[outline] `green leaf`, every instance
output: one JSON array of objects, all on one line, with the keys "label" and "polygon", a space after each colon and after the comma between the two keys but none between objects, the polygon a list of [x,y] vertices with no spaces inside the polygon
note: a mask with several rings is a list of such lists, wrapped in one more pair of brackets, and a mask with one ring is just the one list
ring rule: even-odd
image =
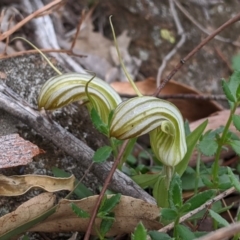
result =
[{"label": "green leaf", "polygon": [[[196,173],[193,169],[193,171],[188,173],[187,170],[186,170],[182,176],[181,178],[182,182],[182,189],[185,190],[191,190],[195,189],[196,186],[194,185],[196,184],[195,181],[192,180],[196,178]],[[198,186],[196,187],[200,188],[204,186],[204,185],[201,179],[199,179],[198,184]]]},{"label": "green leaf", "polygon": [[236,92],[236,96],[238,101],[240,100],[240,83],[239,85]]},{"label": "green leaf", "polygon": [[77,206],[76,204],[72,203],[70,205],[73,212],[80,218],[89,218],[90,216],[90,214]]},{"label": "green leaf", "polygon": [[151,186],[152,186],[156,183],[159,176],[159,174],[143,174],[139,175],[136,175],[131,178],[142,188],[145,188]]},{"label": "green leaf", "polygon": [[189,211],[191,211],[199,207],[206,202],[214,197],[216,193],[216,190],[207,190],[202,192],[201,192],[196,195],[195,195],[184,203],[184,205],[189,204],[190,204],[190,206],[188,210]]},{"label": "green leaf", "polygon": [[134,240],[147,240],[147,231],[142,223],[143,222],[140,222],[135,229],[133,234],[132,235],[131,239]]},{"label": "green leaf", "polygon": [[178,210],[180,214],[184,214],[184,213],[188,212],[191,206],[191,204],[190,203],[186,203]]},{"label": "green leaf", "polygon": [[233,140],[228,144],[230,144],[234,151],[235,151],[237,155],[240,155],[240,140]]},{"label": "green leaf", "polygon": [[201,142],[200,142],[198,146],[200,151],[205,155],[207,156],[211,156],[215,154],[218,147],[218,145],[215,140],[211,139],[203,138]]},{"label": "green leaf", "polygon": [[209,212],[210,216],[222,226],[228,226],[229,224],[222,216],[210,209]]},{"label": "green leaf", "polygon": [[180,237],[180,239],[188,240],[192,240],[195,239],[195,236],[193,232],[189,230],[190,229],[180,224],[176,225],[178,226],[175,226],[177,232],[179,237]]},{"label": "green leaf", "polygon": [[232,184],[236,189],[238,191],[240,191],[240,184],[239,180],[234,174],[231,169],[231,168],[228,167],[228,175]]},{"label": "green leaf", "polygon": [[213,181],[212,183],[209,179],[209,176],[204,175],[200,177],[202,178],[201,179],[205,186],[209,188],[213,188],[214,186]]},{"label": "green leaf", "polygon": [[91,119],[93,124],[97,130],[105,135],[107,135],[108,137],[109,128],[102,120],[99,115],[96,109],[94,108],[92,108],[91,111]]},{"label": "green leaf", "polygon": [[172,239],[168,234],[156,231],[149,231],[148,233],[151,238],[151,240],[172,240]]},{"label": "green leaf", "polygon": [[234,71],[234,72],[231,76],[229,81],[228,82],[228,86],[231,92],[231,93],[234,97],[235,100],[237,97],[237,90],[240,84],[240,72],[238,71]]},{"label": "green leaf", "polygon": [[127,158],[131,153],[136,142],[137,138],[134,138],[130,139],[127,145],[121,160],[121,165],[125,162]]},{"label": "green leaf", "polygon": [[168,207],[169,203],[168,202],[168,191],[166,182],[164,177],[160,175],[159,174],[158,179],[154,185],[153,190],[153,196],[156,200],[159,207]]},{"label": "green leaf", "polygon": [[190,126],[188,120],[185,120],[184,125],[185,133],[186,137],[190,135],[191,133]]},{"label": "green leaf", "polygon": [[168,208],[163,208],[160,210],[161,220],[164,221],[174,221],[178,216],[178,212],[176,210]]},{"label": "green leaf", "polygon": [[233,115],[232,117],[233,123],[235,127],[239,132],[240,130],[240,116],[238,115]]},{"label": "green leaf", "polygon": [[236,100],[232,92],[229,87],[227,82],[224,80],[222,80],[222,86],[224,93],[229,101],[233,102],[237,101]]},{"label": "green leaf", "polygon": [[119,193],[115,195],[114,195],[109,198],[106,198],[106,199],[103,204],[104,205],[100,206],[99,213],[108,213],[119,203],[121,198],[121,194]]},{"label": "green leaf", "polygon": [[182,187],[181,180],[178,174],[176,172],[173,177],[170,183],[169,190],[169,206],[173,209],[180,208],[182,205]]},{"label": "green leaf", "polygon": [[238,54],[232,57],[232,68],[235,70],[239,70],[240,68],[240,55]]},{"label": "green leaf", "polygon": [[110,146],[104,146],[100,148],[95,152],[92,160],[97,163],[100,163],[106,161],[109,157],[111,155],[112,149]]},{"label": "green leaf", "polygon": [[27,235],[23,235],[25,236],[21,239],[24,240],[29,240],[29,237]]},{"label": "green leaf", "polygon": [[[74,193],[76,194],[79,199],[85,198],[93,195],[93,192],[87,188],[84,184],[80,183],[77,181],[76,180],[75,184],[78,184],[76,188],[74,189]],[[62,177],[62,178],[66,177],[66,178],[70,176],[71,174],[66,172],[63,170],[56,167],[54,167],[53,166],[52,171],[55,177]]]},{"label": "green leaf", "polygon": [[114,213],[112,213],[110,217],[112,218],[110,219],[104,219],[101,221],[100,228],[100,234],[101,236],[105,236],[106,234],[111,228],[114,222]]},{"label": "green leaf", "polygon": [[177,165],[176,164],[175,170],[181,177],[182,175],[186,169],[188,165],[190,159],[192,155],[192,153],[198,141],[205,129],[207,125],[208,121],[209,120],[206,120],[201,124],[188,136],[187,136],[186,140],[187,144],[187,152],[185,156],[181,162]]}]

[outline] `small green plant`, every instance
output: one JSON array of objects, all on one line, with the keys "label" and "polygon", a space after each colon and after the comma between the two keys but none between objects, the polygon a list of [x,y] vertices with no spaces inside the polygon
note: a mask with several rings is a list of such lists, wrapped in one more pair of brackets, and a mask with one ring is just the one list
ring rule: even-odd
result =
[{"label": "small green plant", "polygon": [[[95,163],[105,162],[112,154],[116,158],[119,154],[119,146],[126,146],[119,164],[119,170],[123,167],[133,147],[137,137],[149,133],[151,148],[157,168],[148,168],[149,172],[131,176],[137,183],[144,188],[150,189],[160,209],[160,220],[163,225],[174,223],[173,236],[152,231],[148,233],[141,222],[136,228],[131,239],[147,239],[147,234],[153,239],[171,239],[172,237],[176,240],[187,239],[193,239],[204,233],[195,231],[180,223],[181,217],[198,208],[216,196],[220,192],[233,186],[240,191],[239,181],[230,168],[220,167],[219,163],[221,151],[225,149],[228,144],[240,155],[240,139],[228,129],[232,123],[240,131],[240,117],[235,112],[240,103],[240,72],[235,71],[228,81],[222,80],[222,87],[230,105],[230,113],[226,125],[216,130],[204,131],[207,125],[207,120],[200,125],[191,133],[188,126],[184,124],[182,116],[177,107],[167,101],[151,96],[142,96],[127,72],[121,59],[112,23],[110,22],[116,47],[123,70],[136,92],[138,97],[123,102],[117,93],[105,82],[91,74],[61,73],[57,70],[59,75],[48,80],[43,86],[38,99],[39,109],[52,110],[66,105],[75,101],[80,100],[86,103],[93,123],[97,130],[109,138],[109,146],[104,146],[98,149],[93,157]],[[98,210],[97,217],[102,219],[100,229],[96,230],[100,239],[103,239],[112,226],[114,219],[113,209],[118,203],[120,199],[120,194],[116,194],[110,198],[104,197]],[[197,227],[197,220],[209,216],[213,219],[215,227],[228,225],[227,221],[221,217],[220,213],[230,208],[214,202],[210,208],[192,215],[189,220],[193,226]],[[189,161],[195,147],[198,151],[197,169],[188,168]],[[215,155],[215,159],[212,165],[201,164],[201,154],[209,156]],[[71,208],[78,216],[86,218],[91,217],[72,203]],[[183,192],[184,187],[193,190],[194,194],[188,200],[184,201]]]},{"label": "small green plant", "polygon": [[[121,194],[118,194],[108,197],[105,195],[102,201],[99,209],[97,215],[98,218],[102,219],[100,226],[100,230],[95,227],[94,228],[97,233],[100,240],[104,240],[107,233],[111,228],[113,223],[114,223],[114,214],[112,211],[114,208],[119,202],[121,197]],[[76,205],[72,203],[71,206],[73,212],[80,218],[89,218],[90,216],[90,214],[82,209],[81,209]]]}]

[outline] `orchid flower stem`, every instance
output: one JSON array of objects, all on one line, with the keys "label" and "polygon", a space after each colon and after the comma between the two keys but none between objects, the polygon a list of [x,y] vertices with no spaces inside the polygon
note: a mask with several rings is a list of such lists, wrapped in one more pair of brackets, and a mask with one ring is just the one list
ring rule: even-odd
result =
[{"label": "orchid flower stem", "polygon": [[142,96],[141,92],[139,91],[134,82],[127,71],[123,62],[121,56],[119,49],[118,43],[117,42],[115,33],[113,25],[111,19],[112,16],[110,16],[109,19],[111,28],[113,35],[113,37],[114,41],[118,56],[120,62],[123,70],[130,83],[134,89],[136,93],[138,96]]},{"label": "orchid flower stem", "polygon": [[36,47],[36,46],[26,39],[22,37],[16,37],[12,39],[12,41],[18,39],[20,39],[26,42],[27,43],[37,51],[39,52],[39,53],[47,62],[55,71],[58,75],[62,75],[62,74],[51,62],[43,53],[41,50]]},{"label": "orchid flower stem", "polygon": [[174,234],[173,232],[174,239],[177,239],[175,240],[179,239],[176,226],[179,224],[180,217],[177,217],[174,223],[174,231],[173,229]]},{"label": "orchid flower stem", "polygon": [[100,193],[96,203],[92,212],[92,213],[88,226],[86,233],[84,237],[84,240],[88,240],[90,238],[92,226],[94,225],[94,222],[101,202],[109,184],[116,169],[122,157],[127,146],[129,140],[125,140],[120,149],[118,155],[115,160],[112,166],[112,168],[109,174],[106,179],[102,189]]},{"label": "orchid flower stem", "polygon": [[238,105],[238,102],[235,102],[230,112],[230,114],[227,122],[224,128],[221,138],[219,139],[217,151],[216,153],[214,162],[212,170],[213,183],[214,183],[216,187],[218,186],[219,176],[218,178],[219,168],[219,161],[222,148],[225,143],[227,134],[231,123],[232,123],[232,117],[234,114]]},{"label": "orchid flower stem", "polygon": [[174,168],[169,166],[164,165],[163,169],[165,174],[166,174],[166,182],[165,180],[166,184],[167,189],[169,189],[170,183],[174,172]]},{"label": "orchid flower stem", "polygon": [[118,152],[115,144],[113,138],[109,138],[110,140],[110,144],[112,148],[114,157],[117,157],[117,154]]},{"label": "orchid flower stem", "polygon": [[201,154],[199,150],[198,153],[197,158],[196,171],[195,186],[194,193],[197,194],[198,190],[199,181],[200,175],[200,168],[201,158]]}]

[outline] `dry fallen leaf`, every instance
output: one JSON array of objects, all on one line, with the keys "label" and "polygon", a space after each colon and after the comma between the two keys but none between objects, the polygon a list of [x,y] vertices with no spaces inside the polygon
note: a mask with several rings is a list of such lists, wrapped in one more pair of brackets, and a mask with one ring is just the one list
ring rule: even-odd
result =
[{"label": "dry fallen leaf", "polygon": [[[209,100],[197,99],[173,99],[169,98],[168,100],[177,106],[181,112],[184,118],[191,122],[208,116],[213,113],[224,109],[219,104],[214,101]],[[184,84],[172,80],[161,90],[161,95],[189,94],[203,95],[202,93],[191,88]],[[156,90],[156,82],[154,78],[149,78],[143,81],[136,82],[137,87],[143,95],[153,95]],[[110,84],[119,94],[123,94],[136,95],[136,94],[129,82],[114,82]]]},{"label": "dry fallen leaf", "polygon": [[[160,212],[159,208],[155,205],[150,204],[141,200],[126,196],[122,196],[120,202],[114,209],[115,217],[115,221],[111,229],[107,235],[112,236],[133,232],[137,224],[142,221],[145,227],[149,230],[156,230],[161,228],[161,224],[157,220]],[[97,200],[98,196],[93,196],[80,200],[72,201],[74,200],[61,200],[57,209],[55,213],[48,218],[43,222],[42,222],[27,231],[36,232],[61,232],[74,231],[85,232],[87,228],[89,220],[88,218],[81,218],[77,217],[70,207],[70,203],[76,204],[77,206],[91,214],[94,206]],[[101,219],[96,219],[95,224],[96,227],[99,228]],[[96,234],[93,229],[92,234]]]},{"label": "dry fallen leaf", "polygon": [[41,153],[44,153],[44,151],[40,149],[35,145],[30,142],[25,140],[22,138],[17,134],[10,134],[12,135],[8,135],[0,137],[0,169],[3,168],[13,167],[14,166],[25,165],[32,161],[32,158],[37,155]]},{"label": "dry fallen leaf", "polygon": [[43,189],[49,192],[54,192],[64,190],[69,190],[69,191],[73,190],[74,186],[75,177],[72,175],[71,177],[67,178],[59,178],[41,175],[30,175],[12,176],[8,177],[3,175],[0,175],[0,196],[16,196],[21,195],[25,193],[30,189],[34,187],[42,188]]},{"label": "dry fallen leaf", "polygon": [[4,234],[11,230],[12,230],[23,224],[28,222],[47,211],[48,210],[52,207],[53,207],[56,197],[51,193],[43,193],[33,198],[19,206],[16,210],[8,214],[7,214],[0,218],[0,237]]}]

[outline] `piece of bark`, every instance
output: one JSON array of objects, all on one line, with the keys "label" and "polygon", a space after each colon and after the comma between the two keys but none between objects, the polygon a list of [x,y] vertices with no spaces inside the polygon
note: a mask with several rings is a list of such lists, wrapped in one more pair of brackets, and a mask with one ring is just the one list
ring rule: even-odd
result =
[{"label": "piece of bark", "polygon": [[[4,82],[18,93],[25,97],[32,105],[35,105],[38,92],[43,83],[52,76],[55,75],[50,67],[44,63],[39,56],[35,55],[10,59],[0,61],[0,71],[5,74],[3,80],[0,84],[0,108],[16,117],[22,121],[46,138],[50,140],[57,146],[79,162],[79,168],[86,170],[89,166],[91,164],[94,151],[82,141],[77,138],[65,129],[55,122],[51,122],[37,111],[33,110],[26,101],[19,96],[4,84]],[[128,177],[120,171],[116,171],[110,184],[109,188],[114,191],[137,198],[142,199],[151,203],[155,203],[155,200],[137,185]],[[91,171],[102,182],[104,181],[110,170],[112,165],[110,162],[99,164],[94,164]],[[95,131],[91,138],[96,139]],[[80,118],[79,121],[83,121]]]}]

